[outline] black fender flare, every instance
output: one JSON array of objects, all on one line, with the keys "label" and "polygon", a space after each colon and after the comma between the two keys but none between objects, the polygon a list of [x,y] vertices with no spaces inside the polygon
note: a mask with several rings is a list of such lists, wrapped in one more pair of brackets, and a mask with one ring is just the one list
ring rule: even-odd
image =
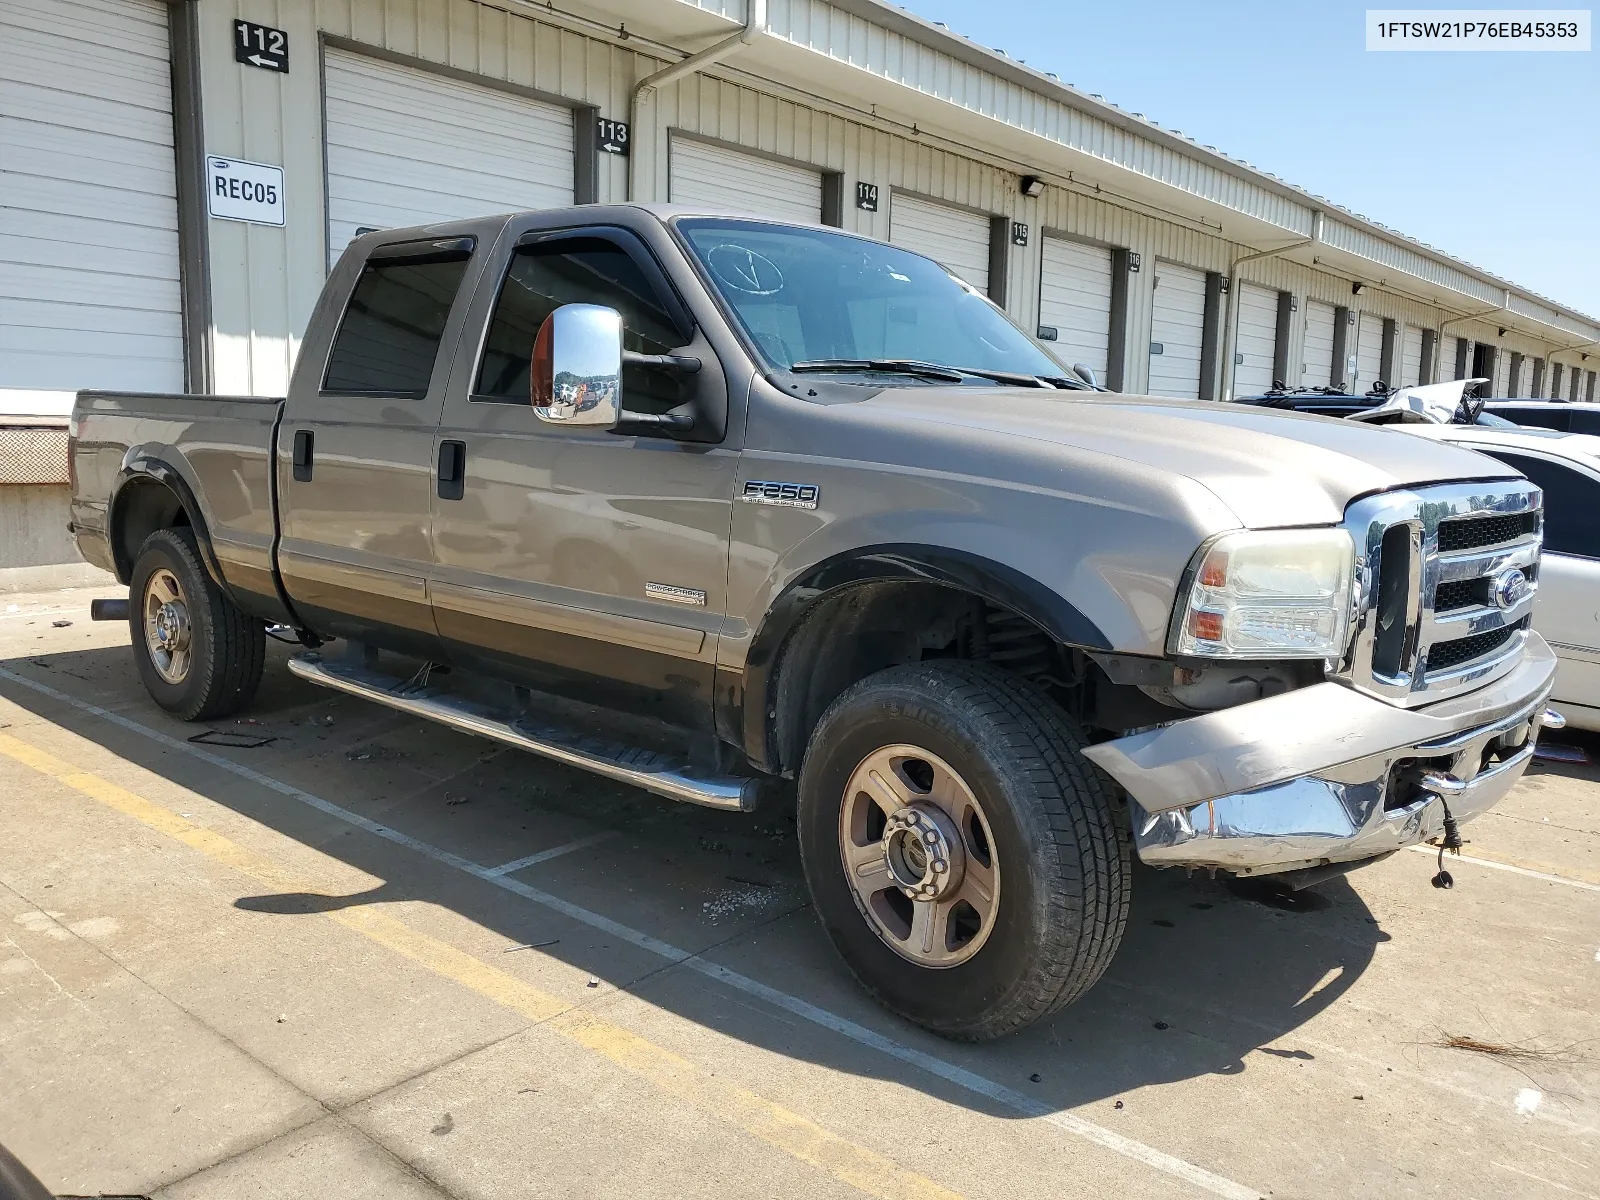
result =
[{"label": "black fender flare", "polygon": [[1106,635],[1068,600],[1014,567],[964,551],[928,545],[892,543],[855,548],[816,563],[790,582],[770,605],[756,631],[746,657],[741,688],[717,690],[720,698],[738,696],[743,712],[726,714],[718,725],[731,732],[737,730],[747,758],[759,769],[774,773],[779,767],[773,714],[783,651],[791,636],[814,606],[848,589],[876,582],[927,582],[968,593],[1020,615],[1063,644],[1089,649],[1112,650]]},{"label": "black fender flare", "polygon": [[225,595],[232,595],[215,554],[206,520],[198,499],[188,481],[178,469],[158,454],[136,451],[128,456],[117,476],[108,511],[107,534],[119,578],[131,579],[133,564],[122,549],[118,526],[126,486],[135,480],[148,479],[159,483],[172,492],[186,513],[195,536],[199,555],[208,574]]}]

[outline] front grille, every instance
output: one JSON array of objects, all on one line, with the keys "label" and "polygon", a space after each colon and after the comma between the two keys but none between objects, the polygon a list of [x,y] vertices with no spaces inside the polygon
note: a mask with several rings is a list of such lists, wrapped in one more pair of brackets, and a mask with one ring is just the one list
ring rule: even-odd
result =
[{"label": "front grille", "polygon": [[[1539,491],[1524,480],[1448,485],[1382,494],[1351,504],[1344,521],[1357,546],[1360,585],[1355,631],[1348,656],[1334,675],[1360,689],[1404,705],[1423,704],[1474,688],[1514,668],[1519,656],[1514,651],[1526,640],[1537,582],[1542,523]],[[1514,576],[1520,570],[1527,587]]]},{"label": "front grille", "polygon": [[1475,579],[1448,582],[1439,585],[1435,593],[1435,611],[1439,613],[1451,612],[1465,608],[1487,603],[1485,581]]},{"label": "front grille", "polygon": [[1512,625],[1461,638],[1438,643],[1430,648],[1427,655],[1426,670],[1430,675],[1448,671],[1472,660],[1488,656],[1506,644],[1514,635],[1527,626],[1527,618]]},{"label": "front grille", "polygon": [[1439,552],[1448,553],[1496,545],[1514,541],[1538,531],[1539,513],[1533,512],[1511,515],[1445,520],[1439,526]]}]

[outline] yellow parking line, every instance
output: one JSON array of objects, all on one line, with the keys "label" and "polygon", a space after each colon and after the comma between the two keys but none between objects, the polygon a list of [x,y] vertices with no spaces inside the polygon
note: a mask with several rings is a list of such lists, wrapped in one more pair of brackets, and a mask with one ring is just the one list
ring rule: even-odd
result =
[{"label": "yellow parking line", "polygon": [[[693,1063],[617,1025],[582,1010],[448,944],[371,908],[355,907],[321,914],[437,974],[479,993],[535,1023],[541,1023],[665,1091],[865,1193],[888,1200],[962,1200],[958,1194],[759,1095],[719,1079]],[[0,753],[257,881],[285,892],[311,892],[317,889],[270,860],[143,797],[9,735],[0,732]]]}]

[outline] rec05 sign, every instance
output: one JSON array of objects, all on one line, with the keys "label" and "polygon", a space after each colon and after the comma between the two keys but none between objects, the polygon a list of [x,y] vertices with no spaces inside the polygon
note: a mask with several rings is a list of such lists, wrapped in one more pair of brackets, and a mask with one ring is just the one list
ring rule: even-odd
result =
[{"label": "rec05 sign", "polygon": [[283,171],[280,167],[207,155],[206,184],[210,217],[279,226],[285,225]]}]

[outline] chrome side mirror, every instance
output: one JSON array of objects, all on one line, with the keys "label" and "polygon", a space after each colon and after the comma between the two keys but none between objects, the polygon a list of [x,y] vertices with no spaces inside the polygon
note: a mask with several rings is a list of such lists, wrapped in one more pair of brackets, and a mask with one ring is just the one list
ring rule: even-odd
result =
[{"label": "chrome side mirror", "polygon": [[1094,371],[1084,363],[1075,363],[1072,368],[1074,374],[1091,388],[1098,390],[1099,386]]},{"label": "chrome side mirror", "polygon": [[614,309],[588,304],[567,304],[556,309],[544,320],[535,339],[530,364],[530,404],[542,422],[606,429],[616,428],[622,413],[621,380],[623,351],[621,315]]}]

